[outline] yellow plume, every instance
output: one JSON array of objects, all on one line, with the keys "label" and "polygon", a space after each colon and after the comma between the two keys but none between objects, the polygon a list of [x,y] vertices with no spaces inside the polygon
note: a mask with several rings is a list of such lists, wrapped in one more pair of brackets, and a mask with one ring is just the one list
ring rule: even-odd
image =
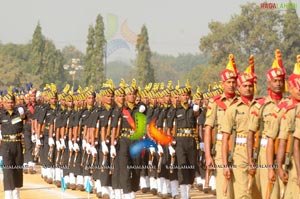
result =
[{"label": "yellow plume", "polygon": [[300,75],[300,55],[297,55],[297,62],[294,67],[293,74]]}]

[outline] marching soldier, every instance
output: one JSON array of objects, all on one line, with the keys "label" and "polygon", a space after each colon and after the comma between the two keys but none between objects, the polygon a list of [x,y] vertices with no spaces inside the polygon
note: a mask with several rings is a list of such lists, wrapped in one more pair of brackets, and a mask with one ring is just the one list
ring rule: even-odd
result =
[{"label": "marching soldier", "polygon": [[190,106],[189,102],[191,91],[188,82],[185,87],[178,88],[179,98],[180,104],[173,115],[171,117],[168,125],[169,133],[171,132],[173,127],[172,125],[175,118],[177,123],[176,126],[176,134],[174,139],[176,140],[175,149],[170,144],[169,149],[170,155],[174,154],[176,150],[176,156],[178,163],[178,178],[180,186],[181,196],[182,199],[188,199],[191,186],[193,183],[195,175],[196,159],[196,142],[194,138],[195,137],[196,119],[199,114],[199,106],[197,105]]},{"label": "marching soldier", "polygon": [[[129,148],[131,144],[135,143],[135,141],[128,138],[134,133],[132,128],[127,120],[128,115],[124,115],[123,110],[119,117],[113,117],[113,124],[118,124],[119,118],[121,118],[121,129],[119,141],[119,164],[120,172],[122,176],[120,180],[120,184],[123,190],[124,196],[125,199],[130,199],[135,198],[135,193],[133,193],[139,189],[140,169],[131,169],[130,167],[140,166],[141,164],[139,156],[135,158],[130,157]],[[125,88],[125,104],[123,108],[128,112],[133,119],[136,112],[144,112],[145,110],[144,105],[138,106],[135,104],[136,96],[138,90],[136,87],[136,83],[134,79],[131,85]],[[113,144],[115,140],[112,140]],[[113,128],[116,128],[114,125]]]},{"label": "marching soldier", "polygon": [[[279,132],[278,138],[279,142],[277,157],[278,169],[278,174],[280,178],[284,185],[280,192],[280,198],[298,198],[300,193],[299,188],[299,129],[300,125],[299,121],[299,117],[300,87],[300,54],[297,57],[297,62],[295,65],[293,72],[288,79],[288,85],[291,96],[288,100],[283,103],[279,104],[277,108],[281,108],[281,112],[276,112],[273,114],[275,119],[275,129],[273,126],[272,131],[268,131],[268,143],[270,139],[275,140],[277,137],[277,133]],[[269,176],[269,180],[275,181],[276,180],[275,176]],[[275,118],[281,115],[279,114],[283,115],[279,121]],[[268,165],[272,166],[272,162],[268,161]],[[285,167],[284,169],[283,164]]]},{"label": "marching soldier", "polygon": [[[255,105],[251,107],[249,119],[248,123],[247,148],[248,154],[249,174],[253,177],[255,173],[255,181],[253,185],[252,194],[252,198],[268,198],[267,195],[268,195],[272,198],[279,198],[279,187],[278,182],[274,174],[274,168],[269,167],[267,161],[267,152],[266,148],[270,141],[273,141],[267,138],[267,132],[271,127],[272,114],[275,107],[284,100],[283,97],[283,93],[285,86],[285,70],[282,65],[281,55],[279,50],[276,50],[276,59],[273,64],[271,69],[269,69],[267,73],[268,87],[268,96],[262,98],[258,100]],[[264,167],[268,166],[268,169],[256,169],[256,166]],[[255,133],[259,133],[256,137],[256,141],[254,138]],[[272,186],[274,182],[273,188],[270,187],[270,182]],[[269,180],[265,177],[269,175]],[[272,153],[272,157],[275,155]]]},{"label": "marching soldier", "polygon": [[112,186],[114,190],[115,195],[115,199],[122,199],[122,187],[120,181],[123,175],[121,172],[120,167],[119,160],[120,158],[119,153],[120,147],[119,149],[120,144],[118,140],[121,127],[121,119],[122,107],[124,106],[125,94],[124,87],[125,89],[125,83],[123,79],[122,79],[120,83],[119,87],[115,88],[114,92],[114,96],[115,106],[112,115],[112,123],[111,125],[112,129],[110,145],[111,169],[110,173],[112,174]]},{"label": "marching soldier", "polygon": [[246,145],[247,137],[247,128],[249,112],[250,107],[256,102],[253,99],[256,80],[256,76],[254,73],[254,57],[250,56],[250,65],[248,69],[243,73],[238,76],[237,82],[240,95],[237,102],[226,110],[225,115],[221,124],[221,130],[223,134],[222,141],[222,159],[224,167],[224,175],[226,180],[224,184],[223,190],[223,194],[227,195],[227,189],[228,181],[232,181],[233,185],[234,198],[252,198],[250,193],[247,192],[248,186],[248,170],[247,149]]},{"label": "marching soldier", "polygon": [[229,183],[226,196],[223,195],[223,190],[222,190],[224,179],[223,170],[218,168],[218,165],[222,165],[221,150],[222,133],[221,132],[221,122],[224,118],[225,113],[226,109],[237,101],[236,90],[237,69],[235,64],[233,55],[231,53],[229,56],[229,62],[225,70],[222,71],[221,75],[223,91],[224,92],[222,95],[218,95],[210,100],[207,107],[205,127],[204,143],[205,147],[205,155],[207,171],[209,171],[215,164],[216,166],[215,172],[216,178],[216,190],[218,198],[233,198],[232,185],[229,181]]},{"label": "marching soldier", "polygon": [[1,135],[2,133],[1,147],[3,159],[3,177],[4,191],[5,199],[20,199],[19,189],[23,186],[23,170],[22,170],[24,158],[22,153],[23,153],[22,145],[21,140],[23,128],[23,119],[25,118],[24,109],[21,107],[15,108],[15,96],[9,92],[3,96],[4,108],[0,113]]}]

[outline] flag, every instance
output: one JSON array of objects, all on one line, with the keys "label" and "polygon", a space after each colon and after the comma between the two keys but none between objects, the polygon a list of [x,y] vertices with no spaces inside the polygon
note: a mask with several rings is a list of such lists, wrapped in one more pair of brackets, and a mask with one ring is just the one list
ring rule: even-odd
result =
[{"label": "flag", "polygon": [[63,192],[65,191],[67,187],[66,188],[66,184],[64,179],[62,176],[61,181],[61,188]]},{"label": "flag", "polygon": [[92,187],[90,183],[90,180],[87,180],[86,183],[85,189],[89,194],[92,190]]}]

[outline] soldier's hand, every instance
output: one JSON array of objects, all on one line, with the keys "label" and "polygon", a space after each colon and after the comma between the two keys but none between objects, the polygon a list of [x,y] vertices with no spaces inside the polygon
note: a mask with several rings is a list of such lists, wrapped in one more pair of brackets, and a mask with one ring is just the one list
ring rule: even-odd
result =
[{"label": "soldier's hand", "polygon": [[226,179],[230,179],[231,177],[231,172],[229,168],[224,168],[223,170],[223,174]]},{"label": "soldier's hand", "polygon": [[51,137],[49,137],[48,140],[48,144],[50,147],[54,145],[55,143],[54,144],[54,139]]},{"label": "soldier's hand", "polygon": [[111,145],[110,148],[110,155],[113,159],[116,155],[116,149],[114,145]]},{"label": "soldier's hand", "polygon": [[61,146],[60,144],[61,149],[65,149],[66,148],[65,141],[62,137],[60,140]]},{"label": "soldier's hand", "polygon": [[206,158],[206,167],[210,168],[210,167],[214,166],[214,162],[212,157],[209,155],[210,156],[206,155],[205,160]]},{"label": "soldier's hand", "polygon": [[[57,151],[60,151],[61,147],[60,141],[58,140],[54,143],[56,143],[56,147]],[[50,138],[49,137],[49,139],[50,139]],[[52,139],[53,139],[53,138],[52,137]],[[51,146],[51,145],[50,144],[50,146]]]},{"label": "soldier's hand", "polygon": [[282,168],[278,168],[278,174],[282,182],[285,184],[288,182],[288,176],[287,172],[283,169]]},{"label": "soldier's hand", "polygon": [[268,169],[268,178],[269,182],[273,183],[274,184],[276,180],[276,177],[274,169]]},{"label": "soldier's hand", "polygon": [[68,142],[68,146],[70,152],[71,151],[74,149],[73,143],[70,139]]},{"label": "soldier's hand", "polygon": [[108,154],[109,150],[108,152],[108,148],[105,141],[102,141],[101,144],[101,148],[102,152],[104,155]]},{"label": "soldier's hand", "polygon": [[34,144],[37,140],[37,138],[36,134],[32,134],[31,136],[31,140]]},{"label": "soldier's hand", "polygon": [[39,146],[41,145],[41,143],[40,139],[37,139],[36,141],[36,145]]},{"label": "soldier's hand", "polygon": [[254,176],[256,172],[256,168],[254,163],[250,163],[248,168],[248,172],[250,176],[251,175]]},{"label": "soldier's hand", "polygon": [[78,144],[76,143],[75,142],[73,147],[74,151],[79,151],[80,149]]}]

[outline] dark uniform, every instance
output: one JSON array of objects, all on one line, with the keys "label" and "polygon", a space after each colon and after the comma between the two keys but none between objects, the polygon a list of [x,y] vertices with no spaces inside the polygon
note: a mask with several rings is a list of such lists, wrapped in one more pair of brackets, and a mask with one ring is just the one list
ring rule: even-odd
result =
[{"label": "dark uniform", "polygon": [[[0,115],[0,120],[2,136],[2,140],[1,147],[3,158],[3,176],[5,196],[6,198],[11,199],[12,197],[19,198],[19,188],[23,186],[23,164],[24,158],[22,153],[23,151],[21,140],[22,133],[23,129],[23,121],[19,112],[16,108],[11,111],[5,110],[1,110]],[[10,101],[12,96],[10,96],[8,100]]]}]

